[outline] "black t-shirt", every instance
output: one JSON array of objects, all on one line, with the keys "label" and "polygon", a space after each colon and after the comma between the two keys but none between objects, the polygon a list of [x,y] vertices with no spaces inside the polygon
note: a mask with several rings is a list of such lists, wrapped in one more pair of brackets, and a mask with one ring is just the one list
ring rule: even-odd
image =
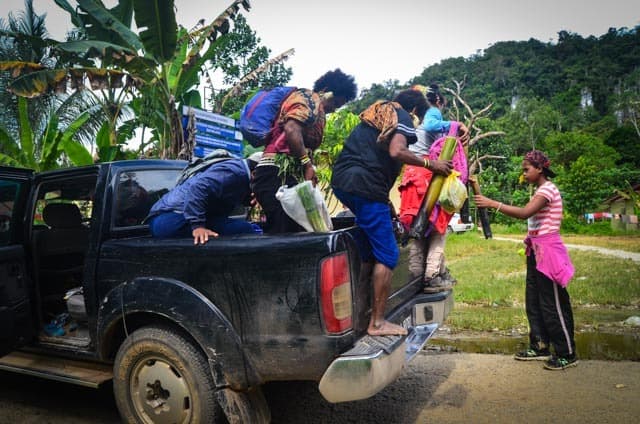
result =
[{"label": "black t-shirt", "polygon": [[[380,132],[376,129],[362,122],[356,126],[347,139],[341,152],[334,166],[331,183],[332,187],[354,194],[367,199],[386,203],[391,189],[402,167],[402,162],[393,159],[389,154],[389,143],[377,143],[377,138]],[[404,135],[407,139],[407,144],[412,144],[417,140],[413,122],[409,114],[404,109],[396,109],[398,117],[398,126],[395,132]]]}]

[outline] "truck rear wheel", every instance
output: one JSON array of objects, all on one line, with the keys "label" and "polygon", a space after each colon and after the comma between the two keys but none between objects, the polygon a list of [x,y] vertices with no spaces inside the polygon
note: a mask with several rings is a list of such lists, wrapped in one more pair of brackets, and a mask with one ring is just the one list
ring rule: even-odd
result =
[{"label": "truck rear wheel", "polygon": [[116,356],[114,366],[114,393],[117,406],[125,423],[214,423],[222,415],[215,398],[215,387],[206,358],[191,342],[174,331],[163,327],[144,327],[131,334],[120,347]]}]

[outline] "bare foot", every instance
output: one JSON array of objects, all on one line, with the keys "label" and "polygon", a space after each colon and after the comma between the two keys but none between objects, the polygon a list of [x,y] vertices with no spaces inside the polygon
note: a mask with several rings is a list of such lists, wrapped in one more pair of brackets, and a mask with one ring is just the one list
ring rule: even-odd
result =
[{"label": "bare foot", "polygon": [[377,325],[370,324],[368,328],[367,333],[372,336],[377,336],[400,335],[405,335],[409,333],[404,327],[391,323],[387,321],[383,321],[381,324]]}]

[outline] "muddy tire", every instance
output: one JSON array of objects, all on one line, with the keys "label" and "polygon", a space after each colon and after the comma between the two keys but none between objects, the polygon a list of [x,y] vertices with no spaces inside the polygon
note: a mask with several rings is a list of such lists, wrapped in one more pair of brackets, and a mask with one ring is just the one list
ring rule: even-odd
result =
[{"label": "muddy tire", "polygon": [[215,388],[207,360],[201,352],[188,340],[174,331],[163,327],[144,327],[131,334],[119,348],[114,365],[114,378],[113,382],[115,399],[124,423],[215,423],[221,418],[221,412],[219,406],[215,400]]}]

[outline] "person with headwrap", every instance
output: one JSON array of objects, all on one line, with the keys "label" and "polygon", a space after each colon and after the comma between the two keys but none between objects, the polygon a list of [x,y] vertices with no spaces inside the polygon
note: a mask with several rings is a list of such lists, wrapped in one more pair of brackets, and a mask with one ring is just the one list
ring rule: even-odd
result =
[{"label": "person with headwrap", "polygon": [[406,334],[405,328],[385,320],[385,308],[390,289],[392,275],[399,258],[399,251],[394,234],[389,203],[389,193],[404,164],[423,166],[438,174],[447,175],[451,172],[452,162],[419,158],[406,147],[417,140],[412,116],[422,117],[427,109],[426,98],[416,90],[404,90],[397,95],[392,102],[379,101],[368,107],[360,116],[361,121],[350,133],[335,163],[332,175],[331,186],[336,197],[354,213],[356,224],[363,230],[371,248],[372,257],[364,257],[362,261],[370,267],[363,274],[370,274],[373,287],[373,299],[372,312],[367,331],[371,336],[399,335]]},{"label": "person with headwrap", "polygon": [[[529,183],[534,185],[536,189],[530,201],[523,208],[504,204],[481,195],[474,195],[474,201],[478,207],[490,207],[510,217],[528,220],[528,234],[524,241],[526,246],[527,266],[525,299],[527,316],[530,328],[528,348],[515,354],[516,360],[545,360],[544,368],[552,370],[560,370],[578,365],[575,349],[573,314],[569,294],[566,288],[574,273],[574,267],[559,233],[563,212],[562,197],[557,187],[549,179],[555,177],[555,173],[550,169],[550,161],[542,151],[532,150],[525,155],[522,163],[523,177]],[[553,348],[553,356],[550,349]]]}]

